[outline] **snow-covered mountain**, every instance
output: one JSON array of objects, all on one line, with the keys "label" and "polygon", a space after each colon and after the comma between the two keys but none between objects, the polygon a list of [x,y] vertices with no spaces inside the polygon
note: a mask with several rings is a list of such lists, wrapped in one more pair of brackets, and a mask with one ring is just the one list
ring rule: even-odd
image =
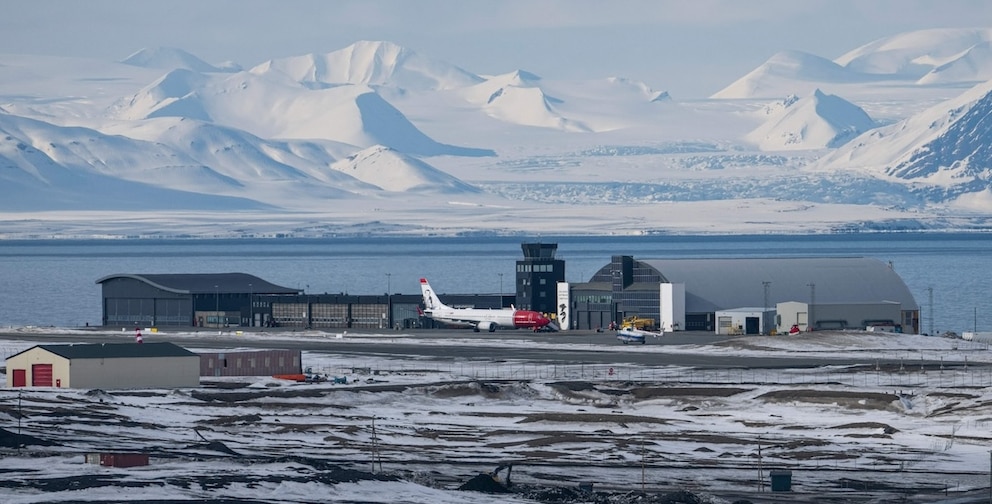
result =
[{"label": "snow-covered mountain", "polygon": [[156,48],[144,48],[132,54],[120,62],[124,64],[148,68],[154,68],[166,70],[185,69],[200,72],[234,72],[242,70],[239,64],[227,62],[215,66],[207,63],[189,52],[176,48],[158,47]]},{"label": "snow-covered mountain", "polygon": [[343,49],[324,54],[310,54],[267,61],[250,69],[251,73],[259,75],[274,73],[284,74],[294,81],[317,87],[347,83],[373,86],[387,86],[416,91],[453,89],[472,85],[482,81],[480,77],[447,63],[429,58],[409,49],[388,42],[376,41],[360,41]]},{"label": "snow-covered mountain", "polygon": [[543,127],[572,132],[586,132],[591,130],[580,121],[568,118],[556,107],[564,101],[548,94],[539,85],[540,77],[531,73],[519,70],[508,74],[496,76],[463,90],[464,96],[468,101],[481,107],[487,115],[505,122],[521,125]]},{"label": "snow-covered mountain", "polygon": [[928,85],[976,81],[984,81],[992,79],[992,42],[984,41],[971,46],[961,53],[951,58],[947,62],[935,67],[919,79],[916,83]]},{"label": "snow-covered mountain", "polygon": [[364,148],[376,145],[384,145],[413,155],[492,155],[491,151],[446,145],[436,142],[422,133],[400,112],[372,89],[364,85],[344,85],[313,89],[283,77],[272,79],[245,72],[227,75],[207,75],[180,69],[174,70],[120,103],[114,112],[119,119],[137,120],[161,117],[186,117],[242,129],[264,138],[324,139]]},{"label": "snow-covered mountain", "polygon": [[865,133],[813,165],[814,169],[832,171],[852,170],[866,172],[878,177],[902,181],[913,186],[918,191],[930,193],[932,199],[955,203],[962,202],[971,210],[992,211],[992,142],[992,80],[976,86],[957,98],[940,104],[898,123]]},{"label": "snow-covered mountain", "polygon": [[881,39],[859,47],[831,61],[821,57],[799,51],[783,51],[773,56],[753,71],[711,96],[716,99],[774,98],[790,94],[807,94],[817,87],[830,91],[855,89],[858,93],[874,88],[891,93],[896,86],[915,87],[937,84],[949,85],[964,84],[971,85],[992,78],[992,60],[989,55],[988,45],[992,39],[992,29],[977,29],[940,29],[913,31]]},{"label": "snow-covered mountain", "polygon": [[711,96],[715,99],[731,99],[772,97],[797,91],[791,87],[796,82],[805,82],[807,87],[827,83],[852,83],[861,81],[866,78],[834,62],[818,56],[799,51],[783,51],[773,56],[764,63],[743,77]]},{"label": "snow-covered mountain", "polygon": [[[970,48],[990,43],[992,39],[992,28],[976,28],[974,29],[933,29],[908,32],[877,40],[854,49],[834,60],[839,65],[849,70],[864,74],[885,76],[893,80],[906,80],[915,81],[935,69],[969,57]],[[975,80],[972,76],[963,80]]]},{"label": "snow-covered mountain", "polygon": [[968,228],[992,226],[989,83],[967,89],[992,73],[989,29],[914,31],[867,44],[835,60],[786,49],[708,99],[683,101],[646,83],[619,77],[570,81],[521,70],[505,73],[471,72],[388,42],[361,41],[336,51],[268,60],[242,72],[234,65],[211,65],[180,49],[141,50],[118,64],[0,55],[0,179],[18,194],[0,200],[2,212],[111,209],[239,212],[239,234],[270,221],[289,231],[307,229],[309,233],[392,232],[463,233],[467,232],[626,233],[747,231],[751,232],[945,228],[952,222]]},{"label": "snow-covered mountain", "polygon": [[871,118],[859,107],[837,96],[824,94],[818,88],[812,95],[799,99],[789,99],[784,102],[781,110],[774,114],[763,124],[748,134],[745,138],[758,145],[762,151],[773,151],[836,148],[875,126]]},{"label": "snow-covered mountain", "polygon": [[191,211],[222,208],[234,211],[247,210],[271,210],[275,207],[245,197],[220,195],[197,188],[186,190],[162,182],[172,180],[183,186],[196,182],[211,186],[238,184],[236,180],[221,176],[209,168],[185,163],[180,154],[154,145],[124,138],[110,137],[81,128],[62,128],[38,121],[0,113],[0,181],[4,188],[4,195],[0,200],[0,212],[33,212],[59,210],[99,210],[133,212],[167,210],[181,208]]},{"label": "snow-covered mountain", "polygon": [[414,191],[428,193],[478,193],[479,190],[435,168],[420,160],[383,146],[373,146],[346,158],[331,165],[332,169],[387,191],[401,192]]}]

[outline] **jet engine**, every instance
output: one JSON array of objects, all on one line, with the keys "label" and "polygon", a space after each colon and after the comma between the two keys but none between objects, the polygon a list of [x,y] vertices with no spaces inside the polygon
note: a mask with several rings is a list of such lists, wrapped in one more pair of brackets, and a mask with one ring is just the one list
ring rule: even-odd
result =
[{"label": "jet engine", "polygon": [[491,332],[495,332],[497,327],[497,323],[490,321],[482,321],[477,324],[475,328],[475,332],[486,331]]}]

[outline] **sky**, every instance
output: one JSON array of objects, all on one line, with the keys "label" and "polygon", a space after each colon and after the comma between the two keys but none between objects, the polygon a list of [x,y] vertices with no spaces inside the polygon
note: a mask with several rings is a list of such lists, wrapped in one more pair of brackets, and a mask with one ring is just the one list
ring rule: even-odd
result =
[{"label": "sky", "polygon": [[68,0],[5,0],[4,16],[0,16],[0,52],[76,56],[120,60],[145,47],[179,47],[211,63],[234,61],[248,68],[269,59],[338,50],[358,40],[387,40],[480,74],[497,74],[523,69],[553,79],[584,79],[616,76],[642,81],[657,90],[668,90],[677,98],[703,98],[723,88],[782,50],[800,50],[831,59],[879,38],[919,29],[975,27],[976,21],[992,19],[992,2],[980,0],[881,0],[866,2],[855,0],[759,0],[744,2],[729,0],[676,1],[624,0],[608,2],[589,0],[507,0],[496,2],[465,2],[457,0],[360,0],[275,2],[271,0],[159,1],[98,0],[83,2]]}]

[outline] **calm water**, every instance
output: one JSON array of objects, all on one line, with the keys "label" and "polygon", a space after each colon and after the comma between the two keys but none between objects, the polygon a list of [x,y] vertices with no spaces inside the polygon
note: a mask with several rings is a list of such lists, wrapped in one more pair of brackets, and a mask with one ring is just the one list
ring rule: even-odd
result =
[{"label": "calm water", "polygon": [[992,330],[992,234],[860,234],[856,235],[801,236],[557,237],[375,238],[247,240],[125,241],[0,241],[0,326],[44,325],[75,326],[100,323],[101,294],[97,279],[114,273],[197,273],[246,272],[283,286],[305,289],[309,292],[382,293],[419,293],[419,277],[426,276],[440,293],[512,293],[515,261],[522,257],[521,242],[558,243],[558,257],[565,260],[567,281],[585,281],[616,254],[628,254],[640,259],[684,257],[867,256],[891,263],[912,291],[922,310],[922,330],[928,333],[931,327],[936,331]]}]

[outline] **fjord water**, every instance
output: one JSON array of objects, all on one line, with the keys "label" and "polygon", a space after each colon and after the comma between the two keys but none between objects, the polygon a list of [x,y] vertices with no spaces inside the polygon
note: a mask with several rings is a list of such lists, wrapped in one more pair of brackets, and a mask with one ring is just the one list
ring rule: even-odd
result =
[{"label": "fjord water", "polygon": [[873,234],[702,236],[587,237],[427,237],[195,240],[67,240],[0,241],[0,327],[99,325],[101,317],[101,294],[97,279],[112,274],[245,272],[279,285],[319,293],[381,294],[386,293],[418,294],[420,277],[428,277],[438,293],[513,293],[516,261],[522,257],[520,243],[558,243],[557,257],[565,260],[567,281],[586,281],[598,269],[608,264],[612,255],[631,255],[638,259],[693,258],[851,256],[872,257],[892,265],[910,289],[921,309],[921,332],[992,330],[992,233],[881,233]]}]

